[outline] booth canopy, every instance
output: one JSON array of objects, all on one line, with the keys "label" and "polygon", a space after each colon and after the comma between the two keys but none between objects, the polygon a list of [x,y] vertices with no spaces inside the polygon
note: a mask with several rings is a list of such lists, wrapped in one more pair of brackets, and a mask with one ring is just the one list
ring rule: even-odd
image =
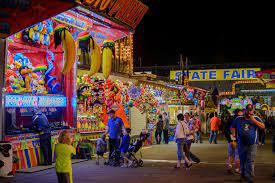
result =
[{"label": "booth canopy", "polygon": [[80,0],[49,0],[45,1],[37,0],[25,0],[20,1],[16,0],[10,0],[8,1],[0,1],[0,38],[5,38],[30,26],[34,24],[42,21],[79,5],[84,7],[97,13],[103,16],[132,30],[137,26],[147,11],[148,7],[138,0]]}]

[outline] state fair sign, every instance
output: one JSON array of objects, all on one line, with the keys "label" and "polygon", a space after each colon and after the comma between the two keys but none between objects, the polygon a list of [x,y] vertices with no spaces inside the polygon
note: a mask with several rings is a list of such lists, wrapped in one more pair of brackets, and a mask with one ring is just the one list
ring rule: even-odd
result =
[{"label": "state fair sign", "polygon": [[[256,72],[262,70],[259,68],[239,68],[235,69],[221,69],[201,70],[190,70],[188,71],[189,81],[213,81],[232,80],[246,80],[257,79],[256,74]],[[178,81],[179,79],[182,75],[182,71],[178,70],[176,71],[170,71],[170,79]],[[187,74],[186,71],[185,74]]]},{"label": "state fair sign", "polygon": [[66,107],[66,97],[64,96],[35,96],[17,95],[6,95],[5,106],[6,107],[18,107],[22,108],[27,107]]}]

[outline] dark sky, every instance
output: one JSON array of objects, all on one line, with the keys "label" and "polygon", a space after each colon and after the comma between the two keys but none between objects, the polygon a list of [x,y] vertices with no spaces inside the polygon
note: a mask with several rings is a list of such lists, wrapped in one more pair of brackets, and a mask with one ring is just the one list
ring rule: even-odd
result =
[{"label": "dark sky", "polygon": [[247,4],[210,4],[209,2],[202,4],[199,0],[197,4],[179,3],[183,0],[148,0],[144,2],[149,6],[149,11],[136,29],[135,40],[135,59],[141,56],[143,65],[175,65],[179,60],[179,55],[181,52],[184,56],[188,56],[192,64],[215,63],[237,63],[274,62],[275,58],[275,17],[271,5]]}]

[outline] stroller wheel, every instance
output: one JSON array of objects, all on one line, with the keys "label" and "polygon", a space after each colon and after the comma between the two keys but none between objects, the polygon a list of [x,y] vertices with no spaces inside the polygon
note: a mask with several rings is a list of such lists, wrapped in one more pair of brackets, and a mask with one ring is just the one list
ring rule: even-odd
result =
[{"label": "stroller wheel", "polygon": [[137,160],[133,160],[132,165],[132,167],[137,168],[139,165]]},{"label": "stroller wheel", "polygon": [[143,167],[143,162],[140,158],[140,160],[138,160],[138,166]]}]

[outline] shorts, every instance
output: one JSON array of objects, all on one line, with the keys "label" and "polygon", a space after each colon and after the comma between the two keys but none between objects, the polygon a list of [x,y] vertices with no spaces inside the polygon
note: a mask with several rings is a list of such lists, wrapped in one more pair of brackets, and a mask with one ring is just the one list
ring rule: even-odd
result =
[{"label": "shorts", "polygon": [[121,152],[121,156],[124,157],[126,156],[127,158],[128,156],[127,152]]},{"label": "shorts", "polygon": [[70,183],[70,173],[55,173],[57,174],[58,182],[59,183]]},{"label": "shorts", "polygon": [[98,152],[96,153],[98,156],[102,156],[103,158],[104,152]]}]

